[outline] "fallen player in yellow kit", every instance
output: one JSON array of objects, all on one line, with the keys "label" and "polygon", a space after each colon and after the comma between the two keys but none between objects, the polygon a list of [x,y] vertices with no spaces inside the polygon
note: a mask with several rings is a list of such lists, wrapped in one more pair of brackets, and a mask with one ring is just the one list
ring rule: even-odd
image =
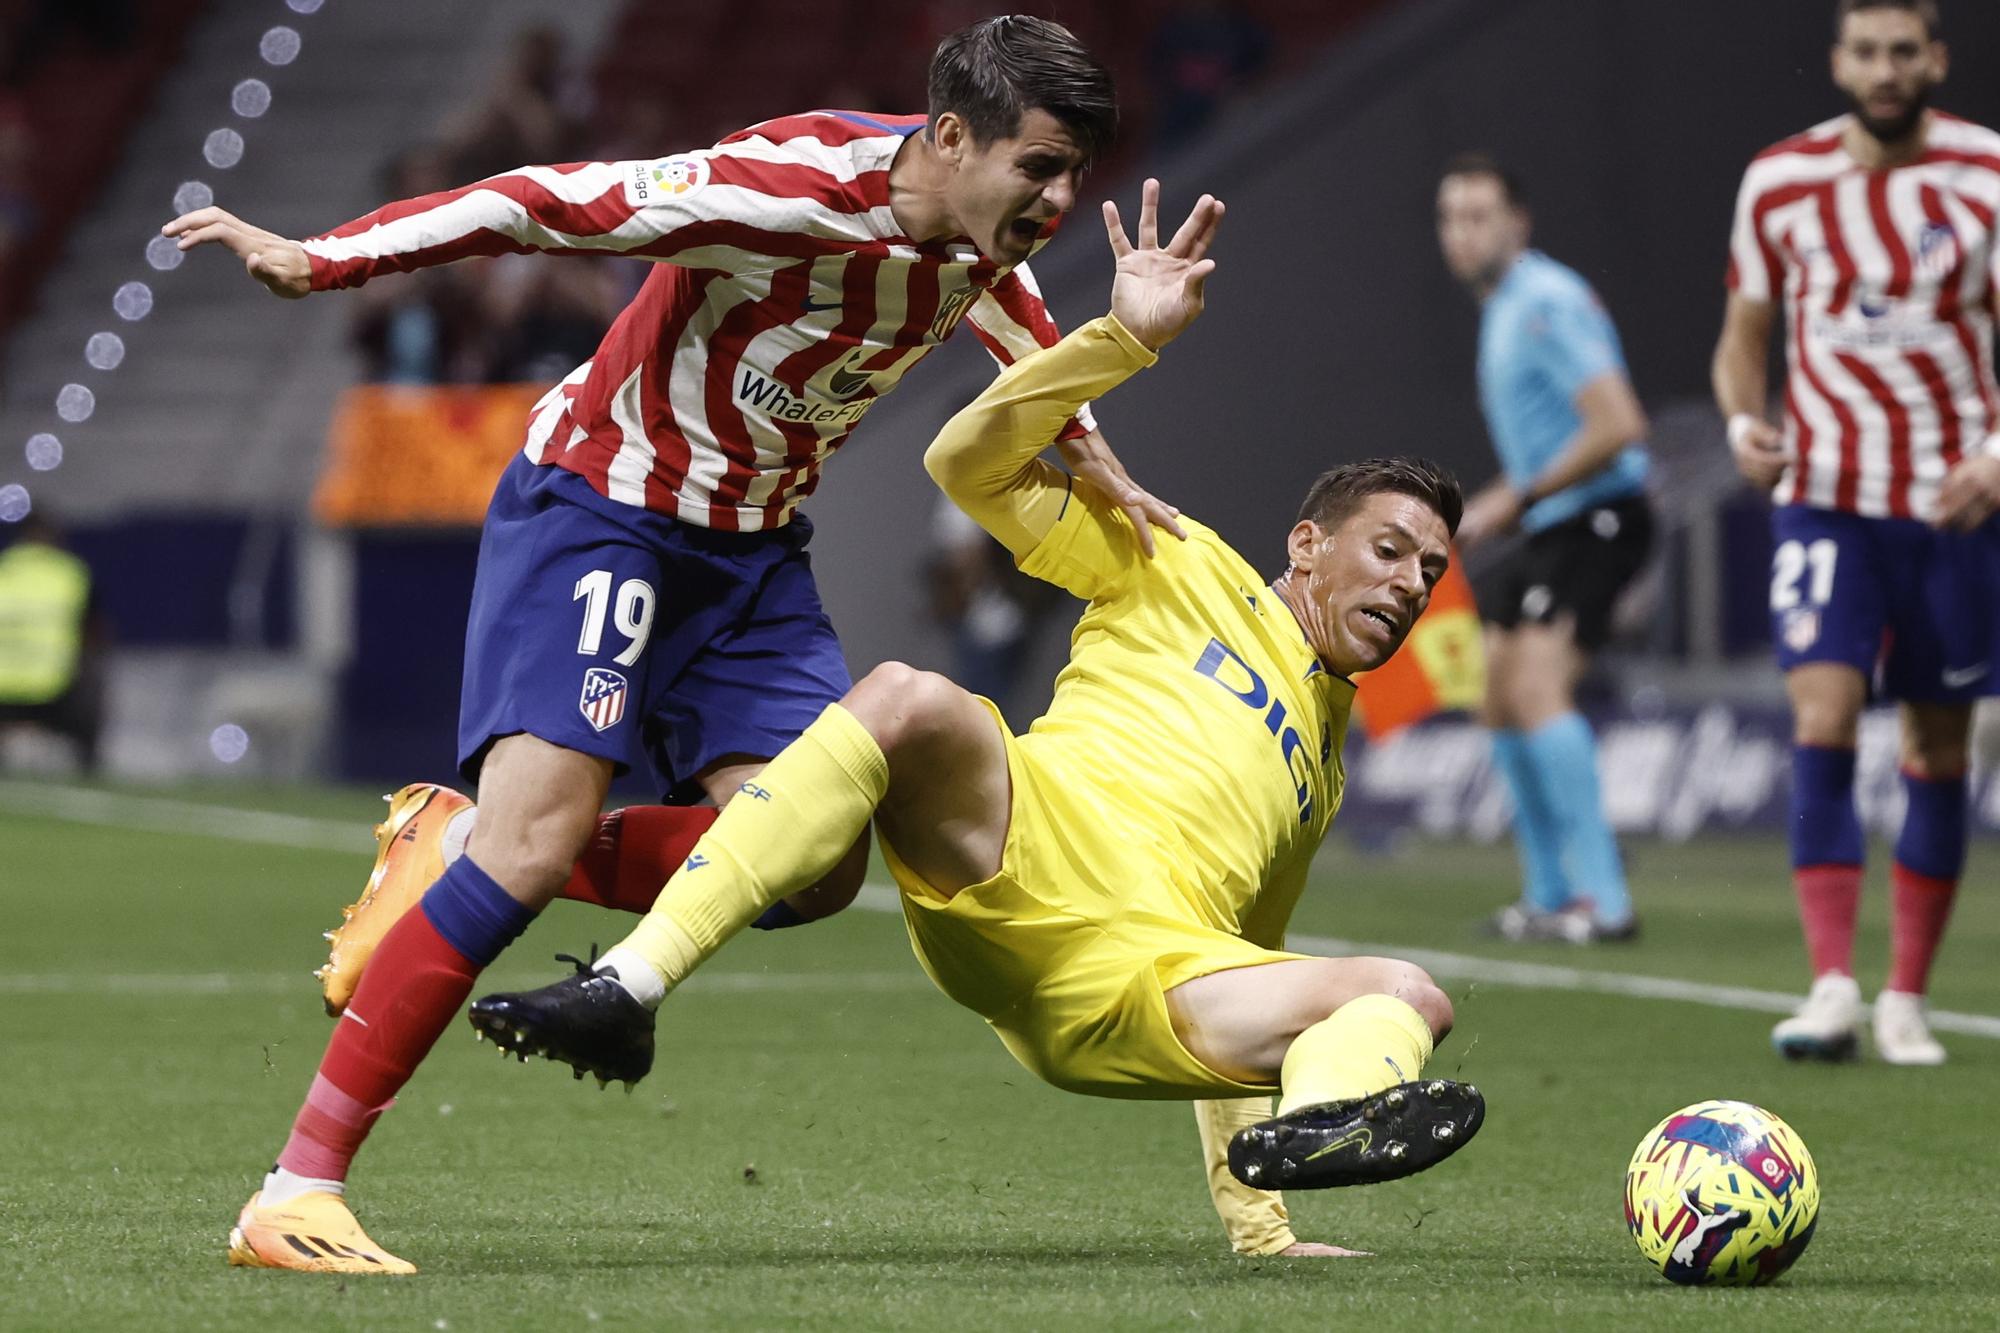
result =
[{"label": "fallen player in yellow kit", "polygon": [[1201,524],[1145,559],[1117,507],[1038,456],[1075,409],[1142,369],[1199,314],[1222,204],[1205,196],[1166,247],[1157,240],[1157,183],[1148,181],[1135,247],[1110,204],[1104,212],[1117,265],[1109,314],[1012,367],[942,430],[925,458],[933,478],[1031,573],[1089,600],[1049,711],[1024,736],[1011,735],[992,705],[940,676],[891,663],[870,672],[730,803],[635,931],[591,968],[535,992],[484,997],[472,1007],[474,1027],[509,1050],[546,1055],[604,1079],[639,1079],[652,1067],[654,1012],[662,998],[769,904],[820,876],[873,818],[919,960],[940,990],[986,1019],[1015,1058],[1055,1087],[1106,1097],[1202,1099],[1213,1176],[1223,1154],[1248,1203],[1267,1190],[1375,1183],[1426,1169],[1465,1144],[1484,1119],[1476,1088],[1418,1075],[1451,1021],[1450,1001],[1418,966],[1387,958],[1316,958],[1282,951],[1283,933],[1344,787],[1341,753],[1357,673],[1382,665],[1404,640],[1445,568],[1463,497],[1454,479],[1422,459],[1376,460],[1339,466],[1317,478],[1285,540],[1287,569],[1272,582]]}]

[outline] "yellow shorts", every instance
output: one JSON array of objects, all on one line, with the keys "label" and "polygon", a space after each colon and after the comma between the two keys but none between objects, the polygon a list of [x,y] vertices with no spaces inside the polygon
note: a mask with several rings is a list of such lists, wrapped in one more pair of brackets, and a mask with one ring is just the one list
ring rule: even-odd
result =
[{"label": "yellow shorts", "polygon": [[1087,786],[1063,771],[1058,750],[1013,736],[988,702],[1005,739],[1012,786],[1010,824],[998,875],[946,898],[909,869],[884,838],[877,840],[900,889],[911,943],[926,972],[946,996],[984,1016],[1019,1063],[1063,1090],[1117,1098],[1179,1099],[1245,1096],[1276,1091],[1276,1086],[1244,1085],[1215,1073],[1189,1053],[1174,1033],[1164,993],[1183,982],[1214,972],[1304,957],[1272,950],[1175,915],[1155,901],[1134,905],[1129,885],[1169,879],[1171,871],[1145,843],[1122,843],[1118,820],[1090,799]]}]

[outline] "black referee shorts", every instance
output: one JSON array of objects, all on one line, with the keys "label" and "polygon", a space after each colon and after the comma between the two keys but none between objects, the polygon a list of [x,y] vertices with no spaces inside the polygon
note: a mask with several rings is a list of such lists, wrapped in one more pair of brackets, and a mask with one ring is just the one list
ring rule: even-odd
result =
[{"label": "black referee shorts", "polygon": [[1650,505],[1641,494],[1597,506],[1561,523],[1530,535],[1507,556],[1474,579],[1474,591],[1482,621],[1508,630],[1523,624],[1549,624],[1567,613],[1574,617],[1576,643],[1586,650],[1600,649],[1609,638],[1612,609],[1619,595],[1642,568],[1653,542],[1653,519]]}]

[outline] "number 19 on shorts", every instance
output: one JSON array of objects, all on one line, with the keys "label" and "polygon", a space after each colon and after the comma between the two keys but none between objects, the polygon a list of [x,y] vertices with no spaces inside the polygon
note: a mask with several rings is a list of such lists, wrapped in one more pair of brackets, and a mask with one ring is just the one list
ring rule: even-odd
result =
[{"label": "number 19 on shorts", "polygon": [[611,571],[599,569],[586,575],[575,584],[573,601],[585,601],[585,608],[577,649],[581,656],[595,656],[600,653],[604,636],[607,607],[611,607],[613,628],[629,642],[611,660],[626,667],[635,663],[643,652],[652,627],[656,598],[652,587],[642,579],[632,578],[618,585],[614,607],[612,595],[614,576]]}]

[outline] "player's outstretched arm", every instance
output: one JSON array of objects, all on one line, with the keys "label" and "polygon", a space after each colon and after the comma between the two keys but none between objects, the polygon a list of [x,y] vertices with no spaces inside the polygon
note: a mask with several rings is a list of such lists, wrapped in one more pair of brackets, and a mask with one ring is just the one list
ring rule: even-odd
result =
[{"label": "player's outstretched arm", "polygon": [[302,244],[245,222],[225,210],[209,206],[178,216],[162,228],[162,234],[177,241],[178,249],[184,252],[205,244],[219,244],[242,260],[249,275],[276,295],[290,299],[302,298],[311,291],[311,262]]},{"label": "player's outstretched arm", "polygon": [[1235,1253],[1253,1256],[1320,1257],[1370,1257],[1368,1253],[1316,1242],[1301,1242],[1292,1231],[1281,1193],[1254,1189],[1236,1180],[1227,1165],[1228,1144],[1236,1132],[1271,1117],[1273,1104],[1269,1096],[1199,1101],[1194,1103],[1211,1197]]},{"label": "player's outstretched arm", "polygon": [[[1117,265],[1110,316],[1084,326],[1051,348],[1018,361],[944,427],[926,454],[926,468],[948,495],[1019,558],[1025,558],[1053,528],[1074,497],[1084,507],[1118,509],[1096,485],[1074,479],[1039,458],[1077,409],[1156,360],[1157,350],[1186,328],[1201,311],[1204,284],[1215,263],[1206,257],[1224,210],[1220,202],[1205,194],[1168,245],[1159,244],[1157,217],[1158,182],[1146,183],[1137,245],[1127,238],[1112,207],[1106,215]],[[1080,571],[1063,585],[1083,596],[1093,596],[1091,579]],[[1133,544],[1129,530],[1120,544]]]},{"label": "player's outstretched arm", "polygon": [[202,209],[175,219],[162,230],[186,249],[205,243],[222,243],[243,258],[253,275],[281,296],[356,286],[385,273],[410,271],[473,257],[526,253],[617,254],[735,273],[759,271],[850,250],[867,238],[854,234],[850,219],[822,199],[766,195],[759,160],[720,147],[656,161],[589,162],[523,167],[461,187],[387,205],[330,231],[295,243],[249,225],[219,209]]}]

